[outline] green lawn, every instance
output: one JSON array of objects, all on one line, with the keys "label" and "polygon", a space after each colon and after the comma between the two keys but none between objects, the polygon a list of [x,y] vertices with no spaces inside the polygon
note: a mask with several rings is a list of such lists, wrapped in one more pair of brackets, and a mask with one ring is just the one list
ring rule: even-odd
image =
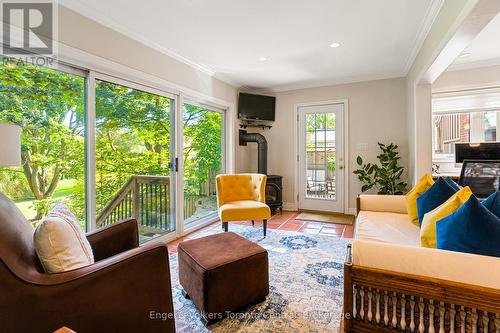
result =
[{"label": "green lawn", "polygon": [[[65,179],[59,181],[58,185],[54,193],[53,198],[58,200],[63,201],[69,196],[73,194],[73,190],[76,184],[76,180],[72,179]],[[33,204],[34,198],[25,199],[17,200],[16,204],[21,211],[27,219],[31,219],[36,216],[36,212],[33,208]]]}]

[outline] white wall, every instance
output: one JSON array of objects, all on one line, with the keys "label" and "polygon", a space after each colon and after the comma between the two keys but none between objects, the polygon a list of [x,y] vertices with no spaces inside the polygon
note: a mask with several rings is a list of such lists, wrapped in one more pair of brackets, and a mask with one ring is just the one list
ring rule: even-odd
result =
[{"label": "white wall", "polygon": [[[356,167],[355,158],[360,154],[368,161],[375,161],[379,152],[377,141],[387,143],[392,142],[399,145],[402,158],[401,163],[404,167],[408,168],[408,151],[405,104],[405,78],[390,79],[297,90],[276,93],[277,100],[276,111],[276,120],[271,130],[254,130],[267,137],[269,150],[268,155],[268,173],[282,175],[284,179],[284,201],[287,209],[296,208],[296,201],[294,197],[295,170],[297,163],[294,153],[296,141],[293,135],[296,124],[294,105],[299,103],[341,99],[348,99],[349,109],[349,138],[348,143],[350,154],[349,176],[347,183],[350,189],[349,202],[349,208],[355,208],[356,197],[360,192],[360,184],[352,172]],[[242,171],[256,171],[257,166],[256,145],[249,144],[245,149],[251,157]],[[356,148],[358,143],[369,143],[369,151],[358,152]]]},{"label": "white wall", "polygon": [[444,72],[432,85],[432,92],[434,93],[456,91],[480,89],[495,87],[500,87],[500,65],[492,66],[470,69],[456,70]]}]

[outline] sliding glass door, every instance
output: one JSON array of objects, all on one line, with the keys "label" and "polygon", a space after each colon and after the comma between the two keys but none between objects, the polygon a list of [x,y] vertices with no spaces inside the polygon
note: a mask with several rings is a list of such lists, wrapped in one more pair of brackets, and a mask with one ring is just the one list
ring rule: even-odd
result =
[{"label": "sliding glass door", "polygon": [[225,171],[225,112],[212,106],[203,105],[192,99],[182,105],[183,96],[170,94],[160,89],[96,72],[82,70],[58,63],[56,69],[35,66],[19,62],[11,63],[0,60],[0,122],[12,122],[22,127],[22,165],[18,167],[0,167],[0,190],[12,199],[26,216],[35,226],[56,202],[65,202],[80,219],[83,230],[92,231],[128,218],[137,218],[142,242],[160,236],[171,239],[217,219],[216,185],[215,176]]},{"label": "sliding glass door", "polygon": [[176,228],[174,209],[175,177],[172,168],[174,141],[174,99],[159,92],[144,91],[145,87],[129,84],[125,85],[96,79],[95,88],[95,172],[96,223],[97,228],[114,223],[127,217],[134,217],[138,220],[140,235],[142,241],[173,232]]},{"label": "sliding glass door", "polygon": [[183,110],[183,154],[184,188],[184,221],[186,228],[203,222],[217,216],[216,185],[215,179],[216,175],[224,171],[224,111],[192,103],[185,103]]}]

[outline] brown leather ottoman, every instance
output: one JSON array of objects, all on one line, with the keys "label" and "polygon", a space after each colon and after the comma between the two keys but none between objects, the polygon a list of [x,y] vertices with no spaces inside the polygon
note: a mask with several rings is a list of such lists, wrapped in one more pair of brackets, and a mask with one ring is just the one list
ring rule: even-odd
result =
[{"label": "brown leather ottoman", "polygon": [[200,311],[205,325],[215,322],[224,318],[227,314],[258,303],[264,301],[269,292],[269,282],[268,253],[264,248],[232,232],[227,232],[182,242],[178,245],[179,275],[180,284],[184,289],[185,297],[190,298],[195,305]]}]

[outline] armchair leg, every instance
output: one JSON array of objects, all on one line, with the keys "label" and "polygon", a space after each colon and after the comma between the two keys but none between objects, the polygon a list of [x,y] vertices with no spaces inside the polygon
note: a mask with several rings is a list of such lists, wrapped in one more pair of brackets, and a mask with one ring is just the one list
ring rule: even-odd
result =
[{"label": "armchair leg", "polygon": [[252,224],[253,227],[254,225],[254,220],[251,220]]},{"label": "armchair leg", "polygon": [[225,232],[228,232],[228,222],[223,222],[223,228]]},{"label": "armchair leg", "polygon": [[265,218],[263,221],[263,227],[264,237],[266,237],[267,227],[267,221]]}]

